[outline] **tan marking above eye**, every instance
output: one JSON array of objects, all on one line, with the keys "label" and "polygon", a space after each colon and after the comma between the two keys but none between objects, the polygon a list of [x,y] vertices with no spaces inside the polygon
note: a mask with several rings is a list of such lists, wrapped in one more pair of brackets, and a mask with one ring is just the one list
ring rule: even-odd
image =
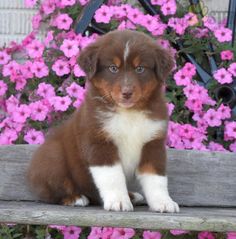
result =
[{"label": "tan marking above eye", "polygon": [[133,62],[133,65],[135,68],[140,65],[141,61],[139,57],[140,56],[138,56],[134,58],[132,64]]},{"label": "tan marking above eye", "polygon": [[113,60],[114,65],[115,65],[119,68],[121,64],[121,61],[119,57],[114,57]]}]

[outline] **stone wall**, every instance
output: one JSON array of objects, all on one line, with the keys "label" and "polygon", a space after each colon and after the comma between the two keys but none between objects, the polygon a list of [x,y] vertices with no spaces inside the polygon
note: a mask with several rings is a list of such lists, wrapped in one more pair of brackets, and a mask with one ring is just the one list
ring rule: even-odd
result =
[{"label": "stone wall", "polygon": [[[31,30],[31,19],[36,10],[37,9],[26,9],[24,6],[24,0],[0,0],[0,47],[9,42],[13,40],[18,42],[22,40]],[[204,4],[207,6],[209,14],[216,17],[218,19],[222,19],[227,16],[227,12],[228,0],[220,1],[222,0],[204,0]],[[133,2],[135,0],[129,0]],[[179,0],[182,1],[187,1],[185,0]]]}]

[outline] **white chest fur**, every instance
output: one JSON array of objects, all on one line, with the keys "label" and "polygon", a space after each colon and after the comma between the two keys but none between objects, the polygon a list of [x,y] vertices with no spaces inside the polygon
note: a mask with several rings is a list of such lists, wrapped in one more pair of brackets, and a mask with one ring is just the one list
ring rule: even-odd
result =
[{"label": "white chest fur", "polygon": [[103,123],[103,128],[108,134],[118,148],[119,155],[124,172],[128,181],[133,179],[137,167],[140,161],[141,154],[143,145],[153,139],[164,131],[166,130],[167,122],[164,120],[152,120],[148,118],[146,113],[137,111],[127,110],[121,110],[115,113],[110,113],[105,115],[105,119]]}]

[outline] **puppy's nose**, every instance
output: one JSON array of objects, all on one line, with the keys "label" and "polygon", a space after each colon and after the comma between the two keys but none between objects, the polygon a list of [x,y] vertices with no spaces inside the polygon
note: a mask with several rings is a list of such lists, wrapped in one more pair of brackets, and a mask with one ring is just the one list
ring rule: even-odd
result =
[{"label": "puppy's nose", "polygon": [[133,89],[129,88],[125,88],[123,89],[122,90],[122,95],[124,99],[130,99],[132,97],[133,93]]}]

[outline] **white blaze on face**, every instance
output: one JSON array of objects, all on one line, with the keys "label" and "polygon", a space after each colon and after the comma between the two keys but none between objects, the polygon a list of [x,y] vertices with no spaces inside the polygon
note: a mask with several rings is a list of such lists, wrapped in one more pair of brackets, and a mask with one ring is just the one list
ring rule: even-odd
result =
[{"label": "white blaze on face", "polygon": [[125,63],[129,54],[130,49],[129,45],[129,41],[127,41],[125,46],[124,53],[124,61]]}]

